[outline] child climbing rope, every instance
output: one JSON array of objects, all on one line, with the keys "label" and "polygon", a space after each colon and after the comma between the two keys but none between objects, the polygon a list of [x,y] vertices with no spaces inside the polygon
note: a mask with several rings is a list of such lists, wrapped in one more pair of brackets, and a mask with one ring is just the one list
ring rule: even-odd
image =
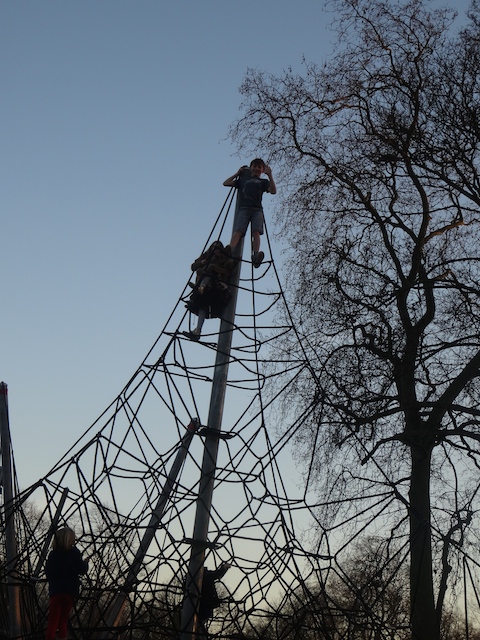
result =
[{"label": "child climbing rope", "polygon": [[[262,203],[263,192],[276,193],[276,188],[271,169],[262,159],[258,158],[251,161],[250,168],[243,166],[233,175],[223,182],[223,186],[238,188],[238,208],[234,222],[234,228],[230,246],[234,249],[240,240],[245,234],[250,223],[251,226],[252,246],[252,262],[254,267],[258,269],[264,258],[264,252],[260,250],[260,237],[264,232],[264,217]],[[268,179],[259,177],[263,174],[267,174]]]},{"label": "child climbing rope", "polygon": [[231,566],[229,563],[223,563],[217,570],[210,570],[205,567],[203,578],[198,617],[199,621],[199,632],[197,637],[204,639],[208,639],[208,633],[205,624],[214,614],[214,610],[222,603],[217,592],[215,582],[223,577]]},{"label": "child climbing rope", "polygon": [[186,307],[193,313],[198,316],[197,326],[191,332],[185,332],[190,339],[198,341],[200,337],[204,321],[208,318],[220,317],[230,297],[230,289],[228,285],[228,280],[235,263],[231,256],[231,247],[224,247],[221,241],[215,241],[203,254],[192,263],[191,269],[196,272],[196,283],[192,285],[194,289]]},{"label": "child climbing rope", "polygon": [[79,576],[85,574],[88,568],[88,562],[83,559],[81,553],[75,545],[75,532],[68,527],[63,527],[56,532],[51,551],[47,559],[45,569],[48,582],[50,599],[49,604],[46,640],[54,640],[58,628],[58,640],[65,640],[67,636],[67,624],[69,615],[73,607],[74,600],[79,594],[80,581]]}]

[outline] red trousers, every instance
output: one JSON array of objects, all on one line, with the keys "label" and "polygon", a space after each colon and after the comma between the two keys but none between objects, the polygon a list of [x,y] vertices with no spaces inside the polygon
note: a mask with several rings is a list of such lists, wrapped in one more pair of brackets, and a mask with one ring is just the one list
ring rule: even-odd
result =
[{"label": "red trousers", "polygon": [[70,595],[64,595],[60,594],[51,596],[49,603],[48,620],[46,636],[46,640],[54,640],[58,628],[58,636],[59,640],[67,639],[67,625],[68,617],[73,607],[73,597]]}]

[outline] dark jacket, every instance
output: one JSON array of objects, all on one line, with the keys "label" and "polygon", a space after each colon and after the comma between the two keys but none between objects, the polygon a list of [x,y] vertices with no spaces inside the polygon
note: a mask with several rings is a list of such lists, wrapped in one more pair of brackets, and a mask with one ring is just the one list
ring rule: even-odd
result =
[{"label": "dark jacket", "polygon": [[63,550],[52,550],[48,557],[45,568],[47,579],[49,583],[49,595],[70,595],[75,598],[79,595],[80,581],[79,576],[85,574],[88,568],[88,563],[83,559],[79,550],[75,547],[67,551]]},{"label": "dark jacket", "polygon": [[214,610],[222,603],[217,592],[215,582],[223,577],[227,571],[229,567],[222,565],[219,569],[213,570],[209,570],[205,568],[203,578],[202,589],[199,608],[199,617],[201,621],[207,620],[213,616]]}]

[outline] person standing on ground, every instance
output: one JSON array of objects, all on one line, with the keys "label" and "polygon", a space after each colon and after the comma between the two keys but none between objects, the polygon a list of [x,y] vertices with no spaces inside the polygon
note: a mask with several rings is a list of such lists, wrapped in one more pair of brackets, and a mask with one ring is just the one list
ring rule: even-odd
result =
[{"label": "person standing on ground", "polygon": [[47,559],[45,570],[48,582],[50,599],[49,604],[46,640],[54,640],[58,629],[58,640],[67,640],[67,624],[69,615],[73,607],[74,601],[79,595],[80,581],[79,576],[85,574],[88,568],[88,562],[83,559],[81,553],[75,545],[76,540],[74,531],[68,527],[63,527],[56,532],[51,551]]},{"label": "person standing on ground", "polygon": [[[264,252],[260,250],[260,238],[264,231],[264,218],[262,202],[262,197],[264,192],[275,194],[276,188],[271,169],[260,157],[251,161],[250,168],[243,166],[233,175],[223,182],[223,186],[238,188],[238,210],[235,217],[233,234],[230,243],[232,251],[246,232],[249,225],[251,226],[252,248],[252,263],[255,268],[259,267],[264,257]],[[260,178],[263,173],[268,178]]]}]

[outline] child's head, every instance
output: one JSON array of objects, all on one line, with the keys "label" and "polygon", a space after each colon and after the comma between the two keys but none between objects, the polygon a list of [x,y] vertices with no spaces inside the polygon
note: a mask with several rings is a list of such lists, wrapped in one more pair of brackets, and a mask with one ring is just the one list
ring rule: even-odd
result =
[{"label": "child's head", "polygon": [[250,166],[251,169],[255,167],[257,167],[261,168],[262,173],[264,171],[265,165],[264,161],[260,158],[255,158],[255,159],[251,161]]},{"label": "child's head", "polygon": [[224,247],[223,243],[221,241],[217,240],[212,243],[207,251],[211,254],[215,252],[216,251],[223,251]]},{"label": "child's head", "polygon": [[67,551],[71,549],[75,544],[76,539],[74,531],[68,527],[63,527],[56,532],[53,542],[53,548],[57,550],[63,550]]}]

